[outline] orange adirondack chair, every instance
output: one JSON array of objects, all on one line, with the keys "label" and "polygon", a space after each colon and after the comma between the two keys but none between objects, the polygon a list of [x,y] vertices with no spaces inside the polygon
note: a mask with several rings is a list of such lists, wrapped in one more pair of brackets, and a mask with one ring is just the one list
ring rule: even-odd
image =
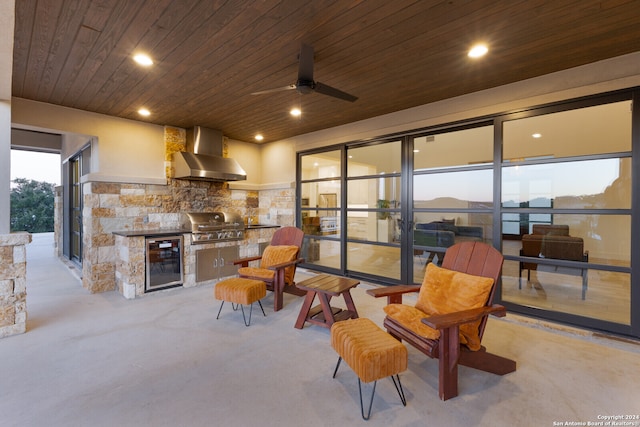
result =
[{"label": "orange adirondack chair", "polygon": [[[501,375],[515,371],[517,362],[487,352],[481,344],[489,313],[501,317],[506,315],[506,310],[503,306],[492,303],[497,281],[500,276],[503,263],[503,255],[492,246],[479,242],[463,242],[447,248],[441,268],[429,263],[423,285],[402,285],[368,290],[367,293],[376,297],[387,297],[389,305],[385,308],[386,316],[384,326],[391,335],[412,345],[431,358],[439,358],[439,396],[443,401],[458,395],[458,364]],[[402,304],[402,295],[410,292],[420,292],[415,308]],[[438,313],[428,315],[424,310]],[[467,303],[472,308],[464,308]],[[471,293],[473,297],[466,298]]]},{"label": "orange adirondack chair", "polygon": [[[283,306],[283,291],[300,296],[307,294],[295,287],[294,277],[296,266],[305,260],[298,257],[303,242],[304,232],[296,227],[282,227],[275,232],[270,243],[261,256],[245,258],[234,261],[234,265],[240,265],[238,271],[239,277],[249,278],[266,282],[267,289],[274,292],[274,311],[280,311]],[[260,267],[250,267],[249,262],[260,260]]]}]

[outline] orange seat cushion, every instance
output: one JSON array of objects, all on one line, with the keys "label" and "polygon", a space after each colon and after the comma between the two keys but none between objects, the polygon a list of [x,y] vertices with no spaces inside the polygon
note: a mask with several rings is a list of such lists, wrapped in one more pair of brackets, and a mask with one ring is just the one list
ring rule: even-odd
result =
[{"label": "orange seat cushion", "polygon": [[270,283],[273,282],[275,275],[275,271],[263,268],[255,267],[242,267],[238,269],[238,273],[240,276],[247,277],[264,280]]},{"label": "orange seat cushion", "polygon": [[331,328],[331,345],[342,358],[353,370],[363,382],[371,382],[389,376],[395,375],[407,369],[408,353],[404,345],[379,327],[368,318],[357,318],[334,323]]},{"label": "orange seat cushion", "polygon": [[[427,267],[425,275],[415,307],[398,304],[392,304],[384,308],[387,315],[414,332],[431,339],[436,339],[440,336],[439,331],[434,330],[421,322],[420,313],[424,313],[424,317],[440,314],[444,314],[482,307],[486,305],[493,285],[493,279],[480,276],[476,276],[442,268],[430,262]],[[480,349],[480,339],[478,333],[480,320],[460,325],[460,342],[474,351]]]},{"label": "orange seat cushion", "polygon": [[[278,245],[276,246],[270,245],[265,248],[262,257],[260,267],[242,267],[238,269],[238,274],[242,276],[261,278],[271,282],[274,278],[275,272],[269,269],[271,266],[295,260],[300,249],[294,245]],[[290,266],[285,269],[285,284],[289,284],[293,283],[295,271],[295,266]]]},{"label": "orange seat cushion", "polygon": [[237,304],[249,305],[258,300],[266,296],[266,284],[262,281],[243,278],[230,278],[217,283],[214,288],[214,295],[216,299]]}]

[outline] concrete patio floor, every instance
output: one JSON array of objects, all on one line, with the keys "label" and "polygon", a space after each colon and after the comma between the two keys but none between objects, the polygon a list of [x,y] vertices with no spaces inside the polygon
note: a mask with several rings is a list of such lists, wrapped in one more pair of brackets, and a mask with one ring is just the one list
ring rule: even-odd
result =
[{"label": "concrete patio floor", "polygon": [[[267,317],[254,309],[251,327],[244,327],[241,314],[225,304],[219,320],[215,320],[220,303],[213,298],[212,286],[172,289],[129,300],[114,292],[89,294],[67,265],[54,257],[51,234],[35,235],[27,250],[27,333],[0,339],[0,426],[299,426],[359,425],[384,426],[548,426],[607,421],[607,417],[640,415],[640,344],[508,315],[506,319],[490,319],[484,341],[489,351],[517,360],[518,371],[501,377],[460,367],[459,397],[443,402],[438,399],[438,364],[409,346],[409,369],[400,375],[407,398],[407,407],[403,407],[390,380],[379,381],[369,422],[360,418],[357,378],[344,364],[334,380],[332,376],[337,357],[329,343],[329,331],[309,324],[301,330],[293,328],[303,299],[285,294],[284,309],[274,314],[272,294],[263,300]],[[363,284],[352,291],[360,315],[382,325],[384,302],[364,294],[369,285]],[[314,273],[300,270],[298,280]],[[640,419],[629,419],[630,425],[640,425]],[[370,385],[364,385],[365,396],[370,392]]]}]

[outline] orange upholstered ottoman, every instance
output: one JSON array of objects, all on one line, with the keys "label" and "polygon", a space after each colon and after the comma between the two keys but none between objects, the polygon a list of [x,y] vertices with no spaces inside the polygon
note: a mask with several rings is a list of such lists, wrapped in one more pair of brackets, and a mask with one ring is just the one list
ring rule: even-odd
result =
[{"label": "orange upholstered ottoman", "polygon": [[[380,328],[372,320],[365,318],[358,318],[334,323],[331,329],[331,345],[339,356],[333,377],[335,377],[342,359],[351,367],[358,377],[360,396],[361,411],[363,419],[367,420],[370,415],[377,380],[386,377],[391,377],[402,402],[406,407],[406,401],[398,373],[407,369],[408,353],[406,347],[399,341]],[[361,381],[367,383],[375,380],[366,417],[362,401],[362,393]]]},{"label": "orange upholstered ottoman", "polygon": [[[266,315],[260,301],[260,299],[266,296],[266,284],[264,281],[242,278],[230,278],[217,283],[214,288],[214,294],[215,298],[222,301],[216,320],[218,319],[225,301],[231,302],[234,310],[237,310],[237,304],[241,307],[244,321],[246,326],[250,325],[253,302],[257,301],[264,315]],[[250,305],[249,321],[246,320],[244,312],[243,305]]]}]

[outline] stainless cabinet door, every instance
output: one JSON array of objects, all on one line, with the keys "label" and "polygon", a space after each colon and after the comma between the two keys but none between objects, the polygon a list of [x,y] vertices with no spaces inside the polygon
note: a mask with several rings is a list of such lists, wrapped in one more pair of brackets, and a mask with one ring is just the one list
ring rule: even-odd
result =
[{"label": "stainless cabinet door", "polygon": [[201,249],[196,252],[196,282],[200,282],[215,279],[218,277],[219,262],[218,259],[218,248],[213,248],[211,249]]},{"label": "stainless cabinet door", "polygon": [[219,259],[218,264],[220,268],[219,277],[224,277],[233,276],[237,274],[238,266],[233,264],[234,260],[238,259],[239,253],[238,246],[230,246],[230,247],[219,248]]}]

